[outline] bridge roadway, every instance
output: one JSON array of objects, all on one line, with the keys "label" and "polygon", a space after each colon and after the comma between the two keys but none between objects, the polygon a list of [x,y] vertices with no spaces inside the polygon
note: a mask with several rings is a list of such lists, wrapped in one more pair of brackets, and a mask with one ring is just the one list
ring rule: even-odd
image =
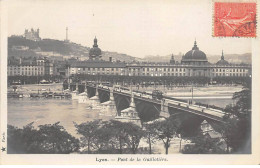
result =
[{"label": "bridge roadway", "polygon": [[[216,121],[223,122],[223,117],[225,114],[226,113],[222,111],[217,109],[209,108],[202,106],[188,104],[188,103],[181,101],[169,99],[169,97],[163,96],[163,97],[167,102],[168,103],[164,105],[166,106],[183,111],[190,113],[208,118]],[[152,103],[161,105],[161,101],[154,99],[150,96],[152,95],[147,93],[142,93],[138,91],[134,90],[133,89],[135,99],[139,99],[147,102],[151,102]],[[125,89],[115,88],[113,92],[117,94],[120,94],[126,96],[131,97],[131,94],[128,88],[127,90]],[[102,86],[98,86],[98,89],[109,92],[112,87]],[[92,87],[94,89],[97,87],[94,85],[87,84],[88,87]]]}]

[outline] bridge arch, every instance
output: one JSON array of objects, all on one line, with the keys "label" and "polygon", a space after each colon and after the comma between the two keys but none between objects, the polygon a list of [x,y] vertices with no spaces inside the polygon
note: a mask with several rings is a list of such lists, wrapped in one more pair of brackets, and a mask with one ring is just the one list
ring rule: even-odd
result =
[{"label": "bridge arch", "polygon": [[99,90],[98,89],[100,103],[102,103],[108,101],[110,99],[110,95],[109,91]]},{"label": "bridge arch", "polygon": [[114,98],[116,106],[117,112],[119,116],[121,115],[121,111],[129,107],[130,101],[130,97],[124,96],[125,95],[120,95],[116,93],[114,93]]}]

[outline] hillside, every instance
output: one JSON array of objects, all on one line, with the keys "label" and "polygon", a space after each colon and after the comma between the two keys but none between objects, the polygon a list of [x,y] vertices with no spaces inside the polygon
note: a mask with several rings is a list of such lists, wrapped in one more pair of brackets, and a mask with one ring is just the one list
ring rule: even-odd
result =
[{"label": "hillside", "polygon": [[[62,56],[70,56],[79,57],[83,59],[87,59],[89,55],[88,55],[90,48],[90,47],[83,46],[79,44],[57,40],[51,39],[44,39],[40,41],[34,41],[26,39],[20,36],[12,36],[8,38],[8,56],[12,56],[17,57],[21,56],[26,57],[36,57],[40,56],[39,52],[51,52],[60,54]],[[118,60],[129,62],[135,60],[135,58],[131,56],[125,54],[114,52],[104,51],[102,52],[103,56],[102,59],[107,60],[109,60],[109,57],[113,57],[113,59]],[[22,50],[18,50],[17,51],[16,46],[21,46],[28,47],[28,49]]]},{"label": "hillside", "polygon": [[[12,36],[8,38],[8,56],[18,57],[22,56],[23,57],[37,57],[41,56],[42,52],[52,52],[50,55],[58,54],[60,56],[66,56],[66,60],[67,59],[72,56],[80,58],[83,60],[88,59],[88,55],[90,47],[83,46],[79,44],[57,40],[51,39],[44,39],[40,41],[34,41],[28,40],[20,36]],[[127,62],[131,62],[135,60],[139,61],[152,62],[169,62],[172,55],[160,56],[154,56],[150,55],[143,58],[135,58],[135,57],[120,53],[107,51],[102,51],[102,59],[108,61],[111,56],[114,60],[118,60]],[[225,58],[228,62],[237,64],[242,63],[251,64],[251,53],[247,53],[243,54],[225,54]],[[207,55],[208,61],[212,63],[216,63],[220,59],[220,55]],[[181,62],[182,54],[177,54],[179,55],[174,55],[175,61]],[[29,48],[22,50],[17,50],[14,46],[24,46]]]}]

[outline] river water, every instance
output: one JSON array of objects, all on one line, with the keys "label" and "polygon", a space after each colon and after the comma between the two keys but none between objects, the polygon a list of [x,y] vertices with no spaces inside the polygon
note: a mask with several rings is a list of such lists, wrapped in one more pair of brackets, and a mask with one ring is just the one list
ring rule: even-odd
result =
[{"label": "river water", "polygon": [[34,126],[42,125],[47,124],[52,124],[59,121],[64,128],[70,133],[74,135],[76,134],[75,129],[73,122],[75,122],[78,124],[96,119],[108,120],[112,118],[109,116],[99,115],[99,112],[88,109],[86,104],[78,104],[77,100],[65,99],[59,99],[27,98],[20,99],[8,99],[8,124],[13,125],[19,127],[23,127],[29,123],[34,122]]}]

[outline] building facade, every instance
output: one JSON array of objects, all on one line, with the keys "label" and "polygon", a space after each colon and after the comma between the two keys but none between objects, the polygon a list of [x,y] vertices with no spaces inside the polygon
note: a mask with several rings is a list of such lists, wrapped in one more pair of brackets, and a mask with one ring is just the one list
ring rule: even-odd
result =
[{"label": "building facade", "polygon": [[188,51],[182,58],[181,63],[177,63],[174,59],[173,54],[168,63],[161,63],[139,62],[128,63],[118,62],[106,61],[101,60],[101,50],[98,48],[97,50],[97,40],[95,37],[93,47],[90,51],[89,60],[87,61],[80,61],[72,63],[70,67],[70,74],[81,74],[98,75],[96,74],[105,75],[112,75],[135,76],[193,76],[217,77],[219,76],[223,77],[223,76],[227,77],[231,76],[244,77],[251,75],[251,65],[241,65],[229,64],[224,58],[223,50],[220,60],[215,64],[208,62],[206,55],[203,51],[200,51],[197,45],[197,43],[195,40],[192,50]]},{"label": "building facade", "polygon": [[8,60],[8,64],[7,71],[8,76],[38,76],[53,75],[53,64],[49,62],[46,58],[42,59],[27,60],[23,60],[20,58],[18,62],[16,61],[14,61]]}]

